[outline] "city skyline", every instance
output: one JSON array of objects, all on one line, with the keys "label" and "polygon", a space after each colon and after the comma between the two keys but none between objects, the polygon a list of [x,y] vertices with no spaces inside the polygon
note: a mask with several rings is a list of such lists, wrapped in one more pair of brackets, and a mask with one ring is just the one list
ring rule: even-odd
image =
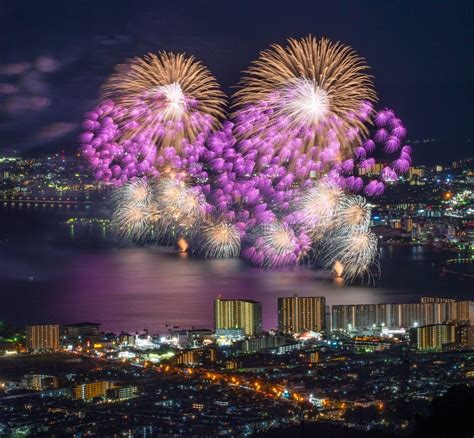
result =
[{"label": "city skyline", "polygon": [[[219,293],[213,301],[214,309],[214,319],[212,325],[217,336],[244,337],[255,337],[267,332],[277,332],[294,335],[309,332],[328,332],[335,331],[354,332],[374,329],[407,330],[421,326],[441,324],[464,325],[474,325],[474,301],[457,297],[423,296],[416,302],[350,303],[326,305],[326,297],[316,296],[300,296],[297,292],[290,295],[278,297],[276,303],[277,325],[263,329],[262,310],[262,302],[247,298],[226,298]],[[66,337],[99,337],[101,322],[69,321],[63,324],[53,320],[39,323],[32,320],[26,327],[27,347],[32,350],[50,349],[59,350],[59,327]],[[208,327],[194,327],[172,326],[174,330],[185,331],[213,331]],[[167,335],[173,330],[169,329],[153,335]],[[143,332],[150,333],[146,327]]]},{"label": "city skyline", "polygon": [[471,407],[474,403],[474,161],[472,113],[473,89],[470,46],[474,7],[472,2],[336,0],[323,3],[310,0],[224,3],[213,0],[177,0],[172,2],[117,0],[46,1],[0,0],[0,331],[0,437],[88,436],[149,438],[163,436],[417,438],[474,437]]},{"label": "city skyline", "polygon": [[[419,418],[414,419],[397,406],[399,399],[421,413],[420,398],[440,403],[454,390],[470,398],[469,386],[461,386],[474,377],[472,354],[474,346],[474,301],[464,302],[450,298],[422,297],[420,303],[400,307],[400,320],[413,321],[405,328],[385,323],[374,315],[387,310],[372,305],[344,306],[353,307],[352,322],[340,327],[339,316],[326,327],[322,327],[320,304],[324,305],[324,297],[301,297],[294,295],[279,299],[280,332],[259,332],[248,327],[260,327],[259,303],[252,300],[227,300],[219,296],[215,300],[215,331],[199,329],[171,329],[167,335],[156,335],[148,332],[115,334],[99,331],[100,324],[87,322],[62,325],[29,325],[25,332],[0,324],[0,395],[0,406],[9,406],[8,414],[0,414],[0,431],[14,433],[38,433],[45,430],[122,430],[125,425],[139,435],[142,422],[116,422],[113,416],[107,420],[100,418],[100,410],[106,406],[108,413],[123,412],[123,402],[133,413],[147,412],[148,401],[153,399],[157,407],[147,419],[146,433],[172,431],[179,434],[186,434],[196,429],[210,433],[224,431],[242,434],[250,432],[277,432],[292,423],[296,429],[311,423],[316,430],[321,422],[351,436],[354,427],[368,426],[381,436],[392,437],[393,430],[407,437],[418,437]],[[245,406],[252,406],[253,416],[272,416],[272,422],[239,421],[233,412],[243,409],[238,394],[245,395]],[[18,401],[33,403],[36,407],[27,420],[21,421],[22,407],[11,402],[13,393]],[[412,320],[427,311],[441,319],[417,323]],[[228,406],[233,409],[220,411],[219,415],[228,420],[224,424],[215,421],[216,409]],[[458,410],[458,426],[468,429],[465,414]],[[56,415],[63,412],[75,413],[87,407],[87,413],[63,417]],[[171,419],[178,412],[182,416],[179,429]],[[329,314],[339,314],[341,306],[333,306]],[[307,324],[321,326],[318,332],[308,329]],[[174,402],[182,394],[190,403]],[[297,331],[293,329],[299,318],[303,321]],[[47,419],[42,418],[44,408],[49,410]],[[194,422],[185,424],[190,412]],[[426,306],[421,311],[412,306]],[[447,392],[444,385],[452,386]]]}]

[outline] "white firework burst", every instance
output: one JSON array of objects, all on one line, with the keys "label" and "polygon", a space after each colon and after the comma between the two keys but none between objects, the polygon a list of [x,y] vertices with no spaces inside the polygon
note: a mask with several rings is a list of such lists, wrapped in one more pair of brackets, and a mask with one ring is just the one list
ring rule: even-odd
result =
[{"label": "white firework burst", "polygon": [[371,275],[371,267],[377,264],[377,239],[373,232],[356,230],[349,228],[339,228],[331,233],[324,240],[320,254],[321,260],[328,271],[332,270],[337,263],[341,268],[342,276],[346,282],[351,282],[358,278]]},{"label": "white firework burst", "polygon": [[134,180],[127,183],[113,194],[114,210],[111,223],[112,228],[119,236],[129,238],[133,240],[145,240],[148,236],[152,227],[153,213],[153,187],[145,179]]},{"label": "white firework burst", "polygon": [[297,211],[303,216],[305,225],[309,228],[312,238],[317,238],[329,228],[333,225],[333,220],[339,204],[344,195],[343,191],[335,184],[325,182],[316,185],[315,187],[311,188],[304,192],[297,206]]},{"label": "white firework burst", "polygon": [[370,224],[371,212],[371,207],[362,196],[346,195],[340,198],[337,209],[334,215],[334,219],[333,226],[337,228],[352,228],[360,230],[367,230]]},{"label": "white firework burst", "polygon": [[202,235],[200,245],[200,250],[207,258],[234,258],[239,256],[241,244],[240,236],[238,231],[234,225],[224,222],[205,225],[201,230]]},{"label": "white firework burst", "polygon": [[174,179],[168,178],[158,182],[155,192],[155,202],[158,213],[156,226],[158,238],[174,239],[178,235],[190,236],[197,232],[206,214],[209,207],[206,201],[205,197],[199,189],[195,187],[188,187],[184,182]]},{"label": "white firework burst", "polygon": [[132,206],[130,205],[141,207],[148,207],[153,200],[153,186],[144,179],[136,179],[128,182],[119,189],[114,192],[113,196],[113,200],[116,208],[127,207]]},{"label": "white firework burst", "polygon": [[180,120],[187,109],[187,105],[185,96],[181,87],[178,82],[173,82],[175,83],[160,86],[156,88],[156,91],[164,96],[166,100],[166,104],[163,109],[163,117],[167,120]]},{"label": "white firework burst", "polygon": [[147,239],[151,230],[152,224],[151,215],[148,209],[135,205],[127,205],[119,208],[114,211],[111,222],[112,229],[114,230],[117,235],[123,238],[129,238],[133,240],[142,241]]},{"label": "white firework burst", "polygon": [[299,126],[314,126],[323,121],[329,112],[330,104],[328,93],[316,84],[315,81],[303,77],[292,80],[285,88],[282,93],[282,98],[278,103],[276,110],[276,116],[283,115],[288,117],[292,124]]}]

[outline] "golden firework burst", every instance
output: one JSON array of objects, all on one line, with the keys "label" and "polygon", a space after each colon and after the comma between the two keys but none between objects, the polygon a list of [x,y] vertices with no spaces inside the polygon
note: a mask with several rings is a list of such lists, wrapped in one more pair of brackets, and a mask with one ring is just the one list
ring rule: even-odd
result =
[{"label": "golden firework burst", "polygon": [[[329,141],[337,140],[341,146],[341,156],[347,156],[351,146],[355,144],[368,132],[363,120],[357,116],[365,103],[377,100],[371,76],[366,73],[368,66],[363,58],[357,55],[353,49],[340,43],[334,43],[325,38],[317,39],[311,35],[301,39],[288,39],[288,46],[272,45],[269,50],[264,50],[247,71],[240,84],[241,88],[233,95],[233,103],[237,110],[266,100],[273,113],[268,126],[272,126],[277,118],[283,116],[287,118],[286,129],[302,126],[316,129],[314,137],[303,143],[301,147],[303,153],[315,145],[324,148],[324,142],[330,137]],[[256,132],[251,130],[248,135],[252,135]]]},{"label": "golden firework burst", "polygon": [[[142,57],[136,57],[123,64],[117,65],[113,74],[107,79],[102,88],[102,99],[111,99],[117,104],[129,111],[128,120],[137,122],[137,130],[149,130],[154,134],[154,140],[164,147],[170,145],[179,148],[179,143],[182,138],[192,143],[202,130],[217,127],[224,113],[225,96],[214,77],[204,65],[191,56],[162,51],[157,54],[148,54]],[[163,128],[169,132],[162,133]]]}]

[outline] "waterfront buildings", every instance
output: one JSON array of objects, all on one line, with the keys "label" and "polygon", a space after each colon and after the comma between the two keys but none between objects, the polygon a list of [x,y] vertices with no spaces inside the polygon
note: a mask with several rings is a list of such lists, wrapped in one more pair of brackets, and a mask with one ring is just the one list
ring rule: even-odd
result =
[{"label": "waterfront buildings", "polygon": [[74,339],[90,337],[95,337],[100,335],[100,323],[95,323],[84,322],[82,323],[69,324],[62,326],[62,331],[63,335],[70,339]]},{"label": "waterfront buildings", "polygon": [[279,331],[289,334],[298,333],[309,330],[319,332],[325,329],[325,314],[326,302],[324,297],[300,297],[296,294],[292,297],[284,297],[278,298],[278,321]]},{"label": "waterfront buildings", "polygon": [[444,305],[442,307],[446,314],[445,318],[447,321],[458,322],[462,324],[474,324],[474,302],[469,300],[458,300],[449,298],[431,297],[421,297],[421,303],[439,303]]},{"label": "waterfront buildings", "polygon": [[462,300],[428,297],[422,297],[419,303],[362,304],[358,305],[332,305],[332,331],[366,330],[375,327],[385,327],[392,329],[409,328],[435,324],[450,323],[468,325],[474,323],[474,302],[467,300]]},{"label": "waterfront buildings", "polygon": [[29,351],[55,351],[59,350],[59,325],[55,324],[40,324],[36,325],[31,325],[26,327],[26,344]]},{"label": "waterfront buildings", "polygon": [[222,299],[219,295],[214,302],[215,316],[215,330],[226,329],[243,329],[245,336],[254,336],[262,331],[262,312],[261,303],[252,300],[230,299]]},{"label": "waterfront buildings", "polygon": [[373,304],[363,304],[359,305],[332,305],[332,331],[348,331],[360,329],[367,329],[376,325],[377,317],[376,313],[377,311],[377,305]]}]

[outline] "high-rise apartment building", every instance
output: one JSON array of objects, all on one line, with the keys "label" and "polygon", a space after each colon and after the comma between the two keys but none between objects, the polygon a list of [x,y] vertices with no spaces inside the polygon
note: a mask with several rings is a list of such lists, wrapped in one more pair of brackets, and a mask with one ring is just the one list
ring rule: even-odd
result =
[{"label": "high-rise apartment building", "polygon": [[332,330],[345,331],[353,329],[367,329],[373,327],[377,320],[376,315],[376,304],[363,304],[359,305],[332,305]]},{"label": "high-rise apartment building", "polygon": [[31,325],[26,327],[26,338],[27,348],[31,351],[54,351],[59,350],[59,325],[53,324],[40,324],[36,325]]},{"label": "high-rise apartment building", "polygon": [[215,330],[230,329],[242,329],[246,336],[254,336],[262,331],[262,314],[261,303],[252,300],[230,299],[222,299],[221,297],[217,297],[214,304],[215,310]]},{"label": "high-rise apartment building", "polygon": [[107,381],[94,381],[78,385],[72,388],[72,398],[75,400],[79,400],[90,401],[97,397],[103,397],[106,395],[107,391],[116,387],[115,382]]},{"label": "high-rise apartment building", "polygon": [[385,327],[393,329],[418,327],[436,324],[450,323],[467,325],[474,324],[474,302],[470,301],[430,297],[422,297],[419,303],[375,304],[351,305],[333,305],[331,311],[332,319],[331,330],[360,330],[369,329],[374,325],[378,327]]},{"label": "high-rise apartment building", "polygon": [[414,331],[417,351],[441,351],[444,346],[456,342],[456,333],[455,326],[450,324],[433,324],[415,328]]},{"label": "high-rise apartment building", "polygon": [[284,297],[278,298],[278,318],[279,330],[284,333],[298,333],[309,330],[319,332],[325,329],[325,297],[300,297],[295,295],[292,297]]},{"label": "high-rise apartment building", "polygon": [[59,387],[58,377],[56,376],[37,374],[26,374],[22,379],[22,383],[25,388],[36,391],[44,391],[50,389],[55,389]]},{"label": "high-rise apartment building", "polygon": [[466,300],[459,300],[450,298],[430,297],[422,297],[421,300],[422,303],[435,303],[443,305],[444,313],[445,320],[447,321],[470,325],[468,324],[474,325],[474,301]]},{"label": "high-rise apartment building", "polygon": [[82,323],[78,323],[63,325],[62,330],[63,335],[69,339],[78,339],[82,338],[83,339],[92,337],[96,337],[100,335],[100,323],[95,323],[84,322]]},{"label": "high-rise apartment building", "polygon": [[474,349],[474,325],[460,325],[456,327],[456,346],[460,349],[468,349],[470,350]]}]

